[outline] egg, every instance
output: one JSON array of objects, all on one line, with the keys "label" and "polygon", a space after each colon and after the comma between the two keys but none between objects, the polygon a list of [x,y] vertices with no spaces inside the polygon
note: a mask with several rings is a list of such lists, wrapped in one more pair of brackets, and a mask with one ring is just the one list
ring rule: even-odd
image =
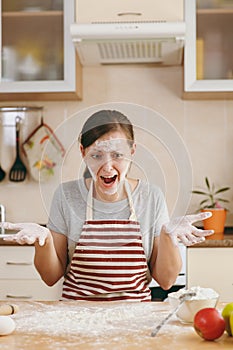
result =
[{"label": "egg", "polygon": [[15,321],[9,316],[0,316],[0,336],[11,334],[15,329],[16,325],[15,326]]}]

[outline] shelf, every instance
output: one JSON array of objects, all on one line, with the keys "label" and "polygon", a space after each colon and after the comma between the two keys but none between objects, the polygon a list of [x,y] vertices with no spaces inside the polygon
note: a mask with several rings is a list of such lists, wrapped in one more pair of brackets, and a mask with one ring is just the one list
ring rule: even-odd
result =
[{"label": "shelf", "polygon": [[198,9],[197,11],[197,15],[209,15],[214,14],[212,15],[227,14],[232,14],[233,12],[233,8],[215,8],[213,9]]},{"label": "shelf", "polygon": [[45,16],[54,17],[63,16],[63,11],[55,11],[50,10],[52,11],[32,11],[34,12],[28,11],[16,11],[2,12],[2,17],[4,18],[8,18],[23,17],[21,18],[28,17],[47,17]]}]

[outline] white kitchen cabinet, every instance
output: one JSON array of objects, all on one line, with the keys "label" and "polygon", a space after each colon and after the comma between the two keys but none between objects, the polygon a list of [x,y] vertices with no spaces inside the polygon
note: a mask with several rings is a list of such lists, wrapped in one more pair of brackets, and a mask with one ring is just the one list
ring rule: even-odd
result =
[{"label": "white kitchen cabinet", "polygon": [[233,98],[233,42],[232,38],[233,28],[233,0],[205,0],[195,1],[185,0],[186,39],[184,57],[184,98]]},{"label": "white kitchen cabinet", "polygon": [[233,256],[233,247],[200,247],[192,248],[192,247],[187,249],[187,288],[194,286],[199,286],[213,289],[219,293],[220,297],[220,301],[227,302],[232,302],[233,298],[233,272],[232,268]]},{"label": "white kitchen cabinet", "polygon": [[0,95],[0,101],[31,100],[56,100],[81,99],[82,95],[82,69],[73,45],[70,34],[70,24],[74,22],[75,14],[75,4],[74,0],[51,1],[39,0],[24,0],[18,1],[0,0],[1,8],[1,46]]},{"label": "white kitchen cabinet", "polygon": [[0,300],[57,300],[61,297],[62,285],[62,279],[52,287],[47,286],[41,279],[39,274],[34,267],[34,246],[4,246],[6,245],[0,247]]},{"label": "white kitchen cabinet", "polygon": [[171,0],[163,0],[162,2],[159,0],[119,0],[118,1],[112,0],[98,0],[98,6],[96,0],[76,0],[76,19],[78,23],[94,23],[124,21],[164,21],[183,21],[183,0],[173,0],[171,5]]}]

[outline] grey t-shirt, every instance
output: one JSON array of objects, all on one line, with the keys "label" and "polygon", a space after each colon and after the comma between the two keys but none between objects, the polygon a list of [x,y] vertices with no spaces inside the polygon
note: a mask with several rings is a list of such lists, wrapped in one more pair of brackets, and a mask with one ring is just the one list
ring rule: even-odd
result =
[{"label": "grey t-shirt", "polygon": [[[66,235],[68,239],[68,249],[69,261],[71,261],[75,247],[79,239],[86,216],[87,199],[88,191],[85,184],[84,178],[67,182],[59,185],[54,194],[51,206],[49,220],[47,226],[50,230]],[[147,260],[149,261],[152,250],[154,237],[160,235],[161,226],[169,220],[167,206],[161,189],[155,185],[146,183],[145,181],[139,180],[138,184],[132,194],[133,203],[137,218],[140,223],[144,250]],[[127,198],[117,202],[109,203],[93,199],[93,219],[129,219],[130,210]]]}]

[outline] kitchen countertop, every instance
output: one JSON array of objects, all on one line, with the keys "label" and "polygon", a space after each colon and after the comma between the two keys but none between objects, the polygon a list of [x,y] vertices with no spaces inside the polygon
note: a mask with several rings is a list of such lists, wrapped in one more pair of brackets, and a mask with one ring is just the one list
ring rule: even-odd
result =
[{"label": "kitchen countertop", "polygon": [[[20,309],[18,313],[12,316],[16,323],[16,329],[12,334],[5,336],[0,336],[0,348],[4,350],[55,350],[73,349],[86,350],[94,349],[109,350],[142,350],[146,349],[177,350],[184,349],[195,350],[199,348],[207,350],[213,350],[217,348],[232,349],[233,343],[233,337],[229,337],[225,332],[222,337],[215,341],[205,341],[197,335],[191,324],[183,324],[177,319],[175,315],[163,326],[155,337],[151,337],[151,330],[167,315],[170,310],[170,305],[166,302],[131,303],[117,302],[113,303],[109,302],[98,303],[92,302],[75,302],[71,301],[47,302],[32,302],[16,302]],[[225,304],[219,303],[216,307],[221,311]],[[0,301],[0,305],[7,302]]]},{"label": "kitchen countertop", "polygon": [[[224,234],[223,239],[207,239],[203,242],[199,244],[196,244],[192,246],[187,247],[190,248],[209,247],[233,247],[233,228],[231,227],[225,227],[225,231]],[[0,239],[0,246],[22,246],[14,242],[9,242],[2,239]],[[198,228],[202,228],[203,230],[203,226]],[[1,234],[0,236],[1,238]]]},{"label": "kitchen countertop", "polygon": [[221,247],[233,247],[233,234],[229,233],[225,233],[223,237],[223,239],[206,239],[204,242],[187,247],[190,248],[188,249],[193,248],[208,247],[212,248]]},{"label": "kitchen countertop", "polygon": [[23,246],[18,244],[18,243],[6,241],[2,239],[1,240],[1,235],[0,238],[0,246]]},{"label": "kitchen countertop", "polygon": [[[226,234],[225,234],[223,239],[216,239],[218,240],[210,239],[206,239],[204,242],[187,247],[190,248],[211,247],[233,247],[233,234],[228,234],[230,233]],[[3,239],[0,239],[0,246],[21,246],[22,248],[22,245],[16,244],[18,243],[4,241]]]}]

